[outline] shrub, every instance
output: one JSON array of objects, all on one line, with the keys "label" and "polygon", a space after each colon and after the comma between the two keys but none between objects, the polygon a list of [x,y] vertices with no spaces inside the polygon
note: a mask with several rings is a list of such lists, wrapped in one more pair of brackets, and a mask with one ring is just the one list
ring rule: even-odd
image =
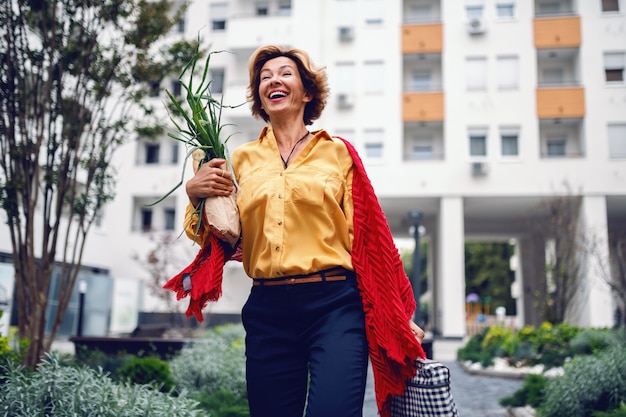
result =
[{"label": "shrub", "polygon": [[127,380],[132,383],[139,384],[156,384],[162,392],[171,392],[174,387],[174,381],[170,373],[169,366],[167,362],[154,357],[134,357],[123,365],[117,372],[117,376],[122,380]]},{"label": "shrub", "polygon": [[603,329],[591,328],[581,330],[570,342],[570,347],[573,353],[586,355],[591,354],[595,354],[607,349],[623,343],[623,339],[619,333],[610,329]]},{"label": "shrub", "polygon": [[618,407],[620,403],[626,401],[626,346],[620,345],[602,352],[596,356],[578,356],[564,366],[564,375],[548,382],[544,401],[539,409],[541,417],[566,417],[589,416],[594,411],[607,411]]},{"label": "shrub", "polygon": [[209,333],[206,340],[186,345],[169,363],[171,373],[178,389],[183,389],[195,394],[203,393],[212,394],[223,388],[243,398],[246,398],[245,365],[245,356],[243,338],[243,327],[239,325],[217,329]]},{"label": "shrub", "polygon": [[225,389],[220,389],[212,394],[204,393],[199,394],[198,399],[201,407],[207,410],[210,410],[211,417],[249,417],[250,413],[247,399],[237,395]]},{"label": "shrub", "polygon": [[0,366],[3,376],[0,385],[0,415],[9,415],[15,417],[37,416],[74,417],[79,416],[124,417],[149,416],[154,417],[169,417],[174,415],[184,417],[195,417],[201,415],[196,402],[188,398],[170,396],[151,389],[145,386],[125,383],[117,384],[101,371],[95,371],[89,368],[63,365],[55,354],[48,354],[36,371],[30,371],[12,362],[6,362]]},{"label": "shrub", "polygon": [[606,412],[601,411],[597,411],[592,413],[593,417],[626,417],[626,405],[623,401],[620,405],[620,407]]},{"label": "shrub", "polygon": [[457,359],[461,361],[469,361],[477,363],[486,363],[485,367],[493,363],[493,357],[490,352],[485,351],[482,346],[483,341],[488,330],[483,330],[482,332],[471,337],[465,345],[457,351]]},{"label": "shrub", "polygon": [[503,406],[520,407],[529,405],[535,408],[539,406],[543,400],[545,387],[547,382],[547,378],[541,375],[534,374],[530,374],[525,377],[523,386],[511,396],[500,399],[499,403]]}]

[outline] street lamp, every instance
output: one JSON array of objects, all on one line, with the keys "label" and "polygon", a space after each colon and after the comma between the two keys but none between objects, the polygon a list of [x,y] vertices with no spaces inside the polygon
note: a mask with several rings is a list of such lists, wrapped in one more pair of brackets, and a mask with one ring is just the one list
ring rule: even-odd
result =
[{"label": "street lamp", "polygon": [[79,280],[79,308],[78,313],[77,336],[82,338],[83,330],[83,321],[84,309],[85,295],[87,291],[87,282],[84,280]]},{"label": "street lamp", "polygon": [[420,274],[421,276],[420,235],[420,225],[423,215],[421,211],[417,209],[411,209],[408,213],[409,220],[411,221],[413,235],[415,242],[415,247],[413,255],[413,264],[411,278],[411,284],[412,284],[416,307],[414,315],[414,322],[422,328],[421,317],[421,308],[420,303],[421,289]]}]

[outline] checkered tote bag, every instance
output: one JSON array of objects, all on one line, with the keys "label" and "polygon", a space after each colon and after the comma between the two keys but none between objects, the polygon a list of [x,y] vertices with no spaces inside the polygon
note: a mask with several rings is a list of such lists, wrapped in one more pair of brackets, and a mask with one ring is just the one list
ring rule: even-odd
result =
[{"label": "checkered tote bag", "polygon": [[417,359],[417,372],[414,378],[408,381],[406,386],[404,395],[393,398],[391,406],[392,412],[392,417],[459,417],[454,400],[452,396],[450,385],[450,372],[448,367],[436,361],[427,359]]}]

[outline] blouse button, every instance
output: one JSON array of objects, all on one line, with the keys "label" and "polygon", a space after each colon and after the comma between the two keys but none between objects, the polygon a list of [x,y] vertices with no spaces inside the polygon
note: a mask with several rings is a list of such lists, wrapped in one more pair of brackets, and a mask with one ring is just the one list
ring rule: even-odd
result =
[{"label": "blouse button", "polygon": [[280,247],[278,246],[276,246],[275,250],[278,251],[280,250]]},{"label": "blouse button", "polygon": [[282,221],[278,221],[278,225],[282,225],[283,222]]},{"label": "blouse button", "polygon": [[278,198],[281,199],[282,198],[282,194],[278,194]]}]

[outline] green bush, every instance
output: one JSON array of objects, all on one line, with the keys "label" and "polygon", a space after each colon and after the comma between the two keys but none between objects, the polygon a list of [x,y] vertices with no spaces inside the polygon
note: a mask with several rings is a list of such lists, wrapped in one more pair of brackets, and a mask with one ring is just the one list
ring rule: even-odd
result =
[{"label": "green bush", "polygon": [[488,329],[487,329],[482,331],[482,332],[471,337],[463,347],[457,350],[457,359],[460,361],[467,361],[484,364],[485,367],[493,363],[493,357],[492,353],[483,349],[482,344]]},{"label": "green bush", "polygon": [[585,417],[591,415],[593,411],[609,411],[619,406],[621,402],[626,401],[626,346],[622,345],[605,350],[596,356],[577,356],[571,361],[564,365],[564,375],[548,382],[546,386],[544,401],[539,408],[539,416],[544,417]]},{"label": "green bush", "polygon": [[197,398],[202,408],[210,411],[211,417],[249,417],[250,413],[247,399],[233,393],[225,389],[220,389],[211,394],[205,393],[199,394]]},{"label": "green bush", "polygon": [[246,397],[245,364],[245,355],[243,337],[243,326],[238,329],[231,326],[213,331],[209,333],[206,340],[186,345],[169,363],[172,376],[178,389],[182,389],[194,393],[204,393],[211,394],[223,388],[242,397]]},{"label": "green bush", "polygon": [[127,362],[116,372],[120,380],[124,380],[136,384],[156,384],[162,392],[171,392],[174,387],[174,381],[170,372],[168,363],[155,357],[134,357]]},{"label": "green bush", "polygon": [[503,406],[518,407],[529,405],[535,408],[539,406],[543,400],[545,387],[547,382],[547,378],[541,375],[534,374],[530,374],[525,377],[523,386],[511,396],[500,399],[499,403]]},{"label": "green bush", "polygon": [[602,412],[604,411],[597,411],[592,413],[593,417],[626,417],[626,405],[623,401],[618,408],[614,409],[610,411]]},{"label": "green bush", "polygon": [[86,367],[64,366],[56,355],[52,354],[45,358],[36,371],[30,371],[12,362],[6,362],[0,365],[0,380],[0,415],[19,417],[43,416],[66,417],[96,416],[103,417],[135,417],[139,416],[162,417],[194,417],[203,415],[197,407],[198,403],[188,398],[171,396],[151,389],[147,386],[124,383],[117,384],[101,371],[95,371]]},{"label": "green bush", "polygon": [[612,347],[619,345],[623,342],[623,336],[619,332],[609,329],[590,328],[581,330],[570,342],[570,347],[573,353],[586,355],[595,354]]}]

